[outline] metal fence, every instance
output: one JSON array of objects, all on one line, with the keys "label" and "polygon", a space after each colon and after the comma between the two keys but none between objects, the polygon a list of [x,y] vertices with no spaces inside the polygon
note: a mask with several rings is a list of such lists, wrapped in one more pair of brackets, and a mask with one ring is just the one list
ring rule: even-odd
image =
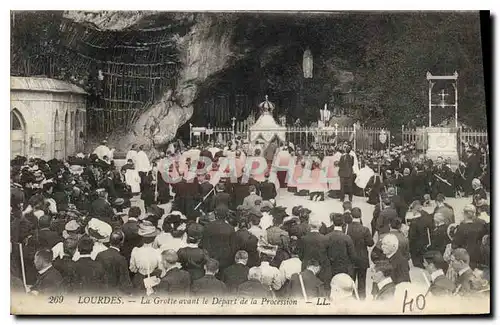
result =
[{"label": "metal fence", "polygon": [[[391,134],[389,130],[353,126],[345,127],[335,125],[330,127],[309,127],[287,126],[285,132],[286,142],[290,142],[304,150],[310,150],[311,148],[322,149],[345,142],[351,143],[354,149],[359,151],[380,150],[390,147],[391,141]],[[195,127],[190,124],[190,144],[196,143],[217,142],[224,143],[231,140],[236,136],[240,136],[244,139],[250,139],[250,132],[269,132],[273,129],[250,130],[252,121],[245,120],[232,123],[232,127],[212,127],[209,125],[206,127]]]},{"label": "metal fence", "polygon": [[[485,130],[473,130],[469,129],[459,128],[457,136],[459,140],[457,144],[458,146],[457,150],[460,158],[464,157],[466,148],[465,144],[474,145],[478,145],[487,148],[488,144],[488,132]],[[406,129],[402,125],[402,139],[403,143],[414,143],[416,148],[418,152],[424,152],[428,149],[427,128]]]},{"label": "metal fence", "polygon": [[425,128],[407,129],[403,126],[402,127],[402,144],[414,144],[417,151],[421,153],[422,152],[426,151],[428,146],[428,142],[426,130]]}]

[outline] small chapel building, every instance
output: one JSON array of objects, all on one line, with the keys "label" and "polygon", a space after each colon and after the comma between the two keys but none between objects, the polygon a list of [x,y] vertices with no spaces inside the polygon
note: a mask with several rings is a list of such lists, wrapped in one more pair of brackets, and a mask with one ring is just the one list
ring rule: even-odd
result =
[{"label": "small chapel building", "polygon": [[54,158],[63,159],[70,155],[83,150],[86,133],[86,92],[81,88],[63,81],[42,77],[17,77],[11,76],[11,102],[10,106],[11,130],[11,158],[20,155],[28,157],[36,157],[48,160]]}]

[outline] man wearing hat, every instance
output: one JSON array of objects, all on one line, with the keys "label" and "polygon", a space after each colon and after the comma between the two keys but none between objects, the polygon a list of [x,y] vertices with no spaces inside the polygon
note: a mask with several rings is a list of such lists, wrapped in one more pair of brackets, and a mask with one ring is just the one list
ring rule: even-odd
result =
[{"label": "man wearing hat", "polygon": [[116,230],[111,233],[109,242],[110,246],[108,249],[97,254],[96,260],[102,264],[107,275],[109,292],[126,294],[130,294],[132,291],[132,284],[130,279],[127,261],[124,256],[120,254],[120,248],[123,244],[124,240],[124,233],[120,230]]},{"label": "man wearing hat", "polygon": [[[82,234],[80,234],[80,226],[76,220],[70,220],[67,224],[66,222],[65,228],[62,233],[62,237],[63,237],[65,241],[67,238],[74,238],[77,240],[81,239]],[[52,247],[52,250],[54,254],[54,258],[60,257],[61,259],[65,255],[64,248],[64,244],[62,240],[61,242],[56,243],[56,245]],[[73,254],[71,254],[71,257],[73,257]]]}]

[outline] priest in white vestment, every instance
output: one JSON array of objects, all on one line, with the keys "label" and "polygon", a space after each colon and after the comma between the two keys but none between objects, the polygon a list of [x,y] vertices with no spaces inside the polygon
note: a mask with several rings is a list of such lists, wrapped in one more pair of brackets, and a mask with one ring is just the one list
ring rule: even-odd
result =
[{"label": "priest in white vestment", "polygon": [[138,151],[137,153],[137,148],[136,144],[133,144],[131,148],[127,153],[126,158],[127,162],[130,158],[134,163],[135,165],[137,157]]},{"label": "priest in white vestment", "polygon": [[103,160],[104,156],[111,157],[112,153],[111,153],[109,148],[107,145],[107,141],[105,140],[103,140],[99,146],[95,149],[93,153],[97,155],[99,159]]}]

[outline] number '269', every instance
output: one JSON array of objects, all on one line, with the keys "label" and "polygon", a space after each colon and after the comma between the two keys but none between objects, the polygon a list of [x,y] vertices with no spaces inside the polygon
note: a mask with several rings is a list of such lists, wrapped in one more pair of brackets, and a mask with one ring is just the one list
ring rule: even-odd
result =
[{"label": "number '269'", "polygon": [[64,300],[64,296],[49,296],[48,299],[48,303],[53,304],[59,304],[63,302]]}]

